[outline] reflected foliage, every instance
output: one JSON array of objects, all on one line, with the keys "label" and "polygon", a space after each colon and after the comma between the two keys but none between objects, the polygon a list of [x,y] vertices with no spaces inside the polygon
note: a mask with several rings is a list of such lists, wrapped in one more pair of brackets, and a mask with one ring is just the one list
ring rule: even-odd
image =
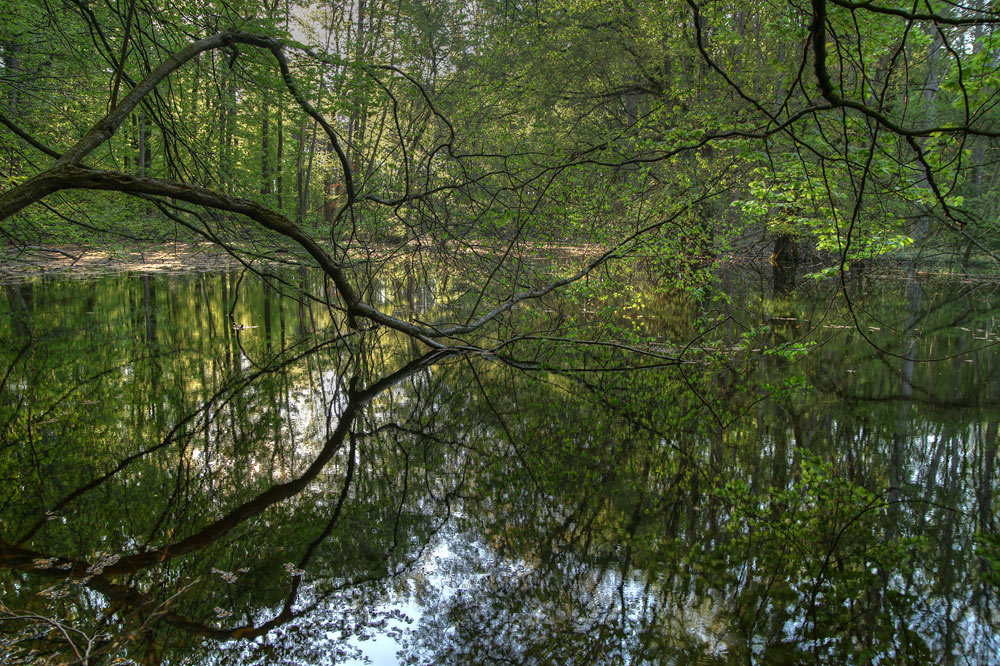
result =
[{"label": "reflected foliage", "polygon": [[[1,663],[311,663],[345,663],[380,650],[404,663],[956,663],[997,661],[995,496],[1000,370],[994,347],[999,300],[992,281],[867,275],[855,290],[815,281],[797,292],[774,292],[770,277],[728,267],[703,289],[671,295],[651,285],[605,298],[582,291],[556,314],[542,304],[523,313],[525,329],[542,331],[553,315],[570,331],[598,318],[631,334],[632,344],[528,335],[512,341],[495,355],[457,350],[418,355],[411,340],[379,328],[348,333],[341,316],[300,295],[322,290],[322,278],[293,272],[280,291],[250,275],[133,276],[9,285],[3,316],[0,459]],[[462,288],[442,279],[419,283],[403,278],[372,286],[381,307],[434,321]]]}]

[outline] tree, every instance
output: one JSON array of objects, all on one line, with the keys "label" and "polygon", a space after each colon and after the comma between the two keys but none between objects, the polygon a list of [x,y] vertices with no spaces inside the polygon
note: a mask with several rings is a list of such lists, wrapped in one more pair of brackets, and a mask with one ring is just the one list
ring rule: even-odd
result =
[{"label": "tree", "polygon": [[[9,131],[54,162],[0,196],[0,217],[6,218],[60,191],[79,190],[119,192],[150,200],[171,218],[221,244],[238,229],[205,214],[239,215],[309,256],[334,281],[340,307],[352,322],[364,317],[437,347],[501,317],[518,304],[566,286],[608,261],[650,246],[667,267],[695,243],[707,253],[725,231],[709,220],[727,207],[705,207],[746,180],[748,168],[764,176],[744,195],[764,217],[775,213],[768,180],[809,182],[809,192],[793,189],[778,197],[807,198],[817,207],[822,249],[835,249],[842,267],[884,244],[885,219],[903,232],[907,220],[933,215],[985,252],[972,215],[956,197],[968,176],[964,145],[995,137],[987,63],[951,46],[966,39],[979,55],[997,20],[989,8],[918,13],[816,1],[807,9],[776,12],[765,6],[730,12],[725,5],[660,8],[633,6],[602,23],[594,8],[541,6],[541,14],[509,15],[509,8],[483,5],[465,30],[443,30],[463,9],[412,5],[410,32],[385,8],[361,4],[346,31],[329,16],[324,48],[306,48],[287,38],[292,5],[269,7],[264,14],[227,5],[219,17],[208,12],[200,23],[241,26],[191,41],[168,22],[181,5],[152,15],[134,8],[104,17],[79,4],[77,30],[89,29],[112,68],[112,105],[73,146],[55,150],[30,134],[38,120],[3,117]],[[365,229],[397,240],[396,254],[411,254],[406,242],[436,248],[460,264],[489,275],[472,318],[443,329],[397,319],[368,305],[362,286],[372,275],[347,274],[348,256],[366,245]],[[284,183],[272,182],[269,102],[259,103],[259,138],[244,135],[240,119],[255,87],[272,98],[280,88],[298,131],[298,204],[293,215],[282,212]],[[517,256],[521,244],[555,237],[599,242],[612,248],[571,276],[535,275]],[[323,170],[325,230],[309,228],[313,167]],[[188,71],[211,72],[220,96],[211,105]],[[478,96],[482,79],[509,88],[501,99]],[[919,105],[909,102],[931,77],[936,92]],[[7,48],[8,71],[18,77],[22,62],[14,46]],[[499,260],[460,240],[473,236],[500,254]],[[678,230],[688,247],[670,246],[662,231]],[[524,71],[506,84],[496,62]],[[217,146],[205,152],[197,148],[206,129]],[[179,124],[186,114],[198,129],[186,136]],[[790,58],[789,35],[801,41],[797,59]],[[258,144],[260,159],[247,158],[242,146]],[[564,53],[554,68],[541,54]],[[333,239],[333,251],[324,248],[315,232]],[[125,151],[125,171],[110,168]],[[515,38],[532,48],[510,49]],[[146,73],[133,82],[127,69]],[[343,201],[328,198],[342,188]],[[206,110],[216,119],[203,125]]]}]

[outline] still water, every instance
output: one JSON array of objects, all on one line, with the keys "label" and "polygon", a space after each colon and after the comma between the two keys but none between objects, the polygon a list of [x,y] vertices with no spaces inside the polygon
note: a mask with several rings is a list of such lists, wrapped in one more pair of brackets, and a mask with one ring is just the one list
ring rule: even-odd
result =
[{"label": "still water", "polygon": [[[729,267],[708,289],[682,295],[633,285],[609,298],[589,288],[518,314],[519,339],[494,330],[493,354],[434,353],[380,329],[350,333],[339,313],[313,297],[325,292],[320,278],[297,272],[267,284],[250,274],[129,275],[9,284],[0,311],[0,663],[248,664],[782,664],[999,663],[998,608],[1000,544],[996,534],[998,424],[1000,420],[1000,295],[996,281],[904,273],[850,282],[846,299],[836,282],[810,282],[792,294],[775,295],[762,275]],[[375,304],[402,317],[441,322],[461,309],[463,288],[442,275],[369,284]]]}]

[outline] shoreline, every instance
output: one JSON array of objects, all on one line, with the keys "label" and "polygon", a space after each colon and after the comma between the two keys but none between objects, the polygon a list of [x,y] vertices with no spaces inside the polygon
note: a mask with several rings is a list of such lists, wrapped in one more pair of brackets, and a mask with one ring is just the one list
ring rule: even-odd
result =
[{"label": "shoreline", "polygon": [[[123,273],[174,274],[197,272],[212,272],[241,267],[241,263],[218,245],[207,242],[178,242],[162,245],[134,246],[109,250],[87,245],[15,246],[0,247],[0,283],[7,284],[38,278],[57,276],[64,278],[86,279]],[[557,245],[544,243],[532,246],[533,251],[549,254],[549,258],[572,260],[599,254],[601,248],[583,245]],[[401,249],[397,247],[388,248],[375,246],[376,254]],[[481,246],[482,251],[490,251],[486,246]]]},{"label": "shoreline", "polygon": [[209,272],[239,266],[238,262],[217,246],[207,243],[195,244],[177,243],[158,247],[137,247],[125,249],[105,250],[91,246],[47,246],[11,247],[0,250],[0,283],[19,282],[35,278],[54,276],[83,279],[130,272],[157,273]]},{"label": "shoreline", "polygon": [[[0,284],[11,284],[39,278],[86,279],[126,273],[161,274],[177,274],[221,271],[241,267],[241,263],[218,245],[207,242],[177,242],[163,245],[105,249],[87,245],[0,247]],[[952,262],[924,257],[915,274],[973,278],[996,278],[997,274],[989,271],[990,261],[972,262],[969,272],[945,268]],[[598,255],[604,249],[591,245],[541,243],[536,245],[526,244],[540,258],[574,261]],[[864,271],[867,277],[897,275],[913,258],[883,257]],[[757,266],[758,270],[768,270],[766,257],[736,253],[716,260],[721,264]],[[801,263],[799,277],[808,272],[812,262]],[[513,253],[524,257],[524,248]],[[479,246],[480,251],[490,252],[486,246]],[[380,250],[399,250],[399,246]]]}]

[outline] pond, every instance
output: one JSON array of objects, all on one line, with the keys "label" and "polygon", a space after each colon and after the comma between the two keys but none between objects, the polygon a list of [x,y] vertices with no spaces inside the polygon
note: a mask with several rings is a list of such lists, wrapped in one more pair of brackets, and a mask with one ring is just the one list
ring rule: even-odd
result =
[{"label": "pond", "polygon": [[[0,317],[0,562],[0,664],[37,662],[189,664],[774,664],[999,663],[1000,542],[995,531],[1000,380],[1000,294],[993,280],[903,273],[849,280],[848,301],[835,280],[810,282],[795,292],[776,296],[764,275],[727,266],[710,289],[677,295],[639,287],[611,309],[623,343],[531,334],[496,346],[493,354],[434,352],[380,329],[348,333],[340,314],[301,294],[323,292],[320,278],[300,271],[270,284],[240,271],[28,281],[8,285]],[[380,307],[433,322],[462,306],[462,286],[442,276],[418,282],[403,276],[369,286]],[[598,307],[584,296],[555,305],[576,316]]]}]

